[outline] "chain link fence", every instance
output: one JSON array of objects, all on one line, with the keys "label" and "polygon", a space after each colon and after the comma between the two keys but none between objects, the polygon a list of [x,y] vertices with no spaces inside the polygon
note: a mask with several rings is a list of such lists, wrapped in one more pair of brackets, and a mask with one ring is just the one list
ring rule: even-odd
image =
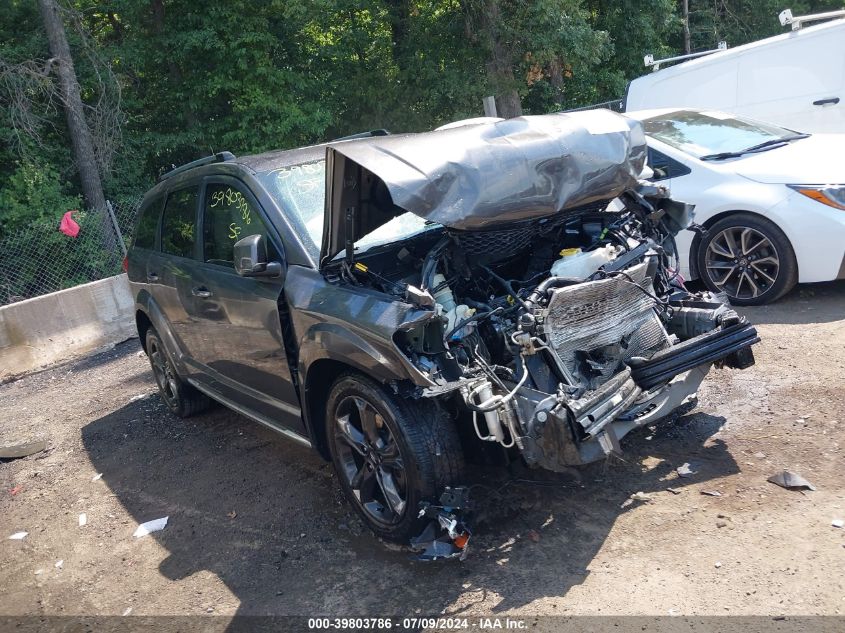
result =
[{"label": "chain link fence", "polygon": [[140,204],[140,198],[109,202],[108,208],[101,211],[77,211],[71,216],[80,228],[75,238],[59,231],[60,217],[54,222],[37,222],[0,240],[0,306],[109,277],[123,272],[122,263]]}]

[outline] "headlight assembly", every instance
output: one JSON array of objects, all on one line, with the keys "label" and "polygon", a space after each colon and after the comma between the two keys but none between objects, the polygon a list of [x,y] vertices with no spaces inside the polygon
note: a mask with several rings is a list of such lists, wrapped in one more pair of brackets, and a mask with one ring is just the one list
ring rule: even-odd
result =
[{"label": "headlight assembly", "polygon": [[845,211],[845,185],[789,185],[789,187],[801,194],[828,206]]}]

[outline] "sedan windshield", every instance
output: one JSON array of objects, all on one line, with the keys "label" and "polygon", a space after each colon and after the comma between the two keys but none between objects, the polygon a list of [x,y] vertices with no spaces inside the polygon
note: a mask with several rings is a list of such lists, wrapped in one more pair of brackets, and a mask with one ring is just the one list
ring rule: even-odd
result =
[{"label": "sedan windshield", "polygon": [[647,135],[698,158],[706,159],[735,157],[751,150],[755,151],[776,147],[782,143],[806,137],[790,130],[774,125],[750,120],[720,112],[675,111],[641,121]]},{"label": "sedan windshield", "polygon": [[[258,176],[291,220],[301,231],[307,246],[315,258],[319,256],[325,215],[325,160],[287,166]],[[414,214],[407,212],[395,218],[358,240],[355,245],[355,252],[364,251],[374,246],[404,239],[439,226],[429,222]]]}]

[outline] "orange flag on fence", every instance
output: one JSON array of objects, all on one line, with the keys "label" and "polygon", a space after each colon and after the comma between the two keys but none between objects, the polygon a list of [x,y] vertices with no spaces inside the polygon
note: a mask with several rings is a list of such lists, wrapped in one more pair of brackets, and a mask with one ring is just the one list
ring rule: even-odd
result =
[{"label": "orange flag on fence", "polygon": [[75,238],[78,234],[80,230],[80,225],[72,219],[71,215],[77,211],[75,210],[70,210],[65,213],[60,223],[59,230],[67,236]]}]

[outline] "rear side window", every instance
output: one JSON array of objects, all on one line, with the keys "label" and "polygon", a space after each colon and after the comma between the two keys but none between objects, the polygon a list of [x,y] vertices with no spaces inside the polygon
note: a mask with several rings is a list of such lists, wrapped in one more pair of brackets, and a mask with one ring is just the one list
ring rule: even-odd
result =
[{"label": "rear side window", "polygon": [[691,173],[690,169],[681,163],[664,154],[649,147],[648,153],[647,164],[654,170],[655,175],[651,180],[657,181],[669,178],[673,178],[685,175]]},{"label": "rear side window", "polygon": [[197,188],[191,188],[174,191],[168,195],[163,214],[161,237],[161,250],[166,253],[187,258],[193,257],[196,229]]},{"label": "rear side window", "polygon": [[163,197],[157,197],[142,208],[137,224],[133,243],[135,248],[153,249],[155,246],[155,239],[162,206]]},{"label": "rear side window", "polygon": [[258,234],[264,236],[268,256],[271,261],[277,260],[278,256],[269,238],[267,230],[258,212],[238,188],[227,184],[209,184],[206,190],[203,227],[204,258],[206,262],[224,266],[233,267],[233,248],[235,243],[245,237]]}]

